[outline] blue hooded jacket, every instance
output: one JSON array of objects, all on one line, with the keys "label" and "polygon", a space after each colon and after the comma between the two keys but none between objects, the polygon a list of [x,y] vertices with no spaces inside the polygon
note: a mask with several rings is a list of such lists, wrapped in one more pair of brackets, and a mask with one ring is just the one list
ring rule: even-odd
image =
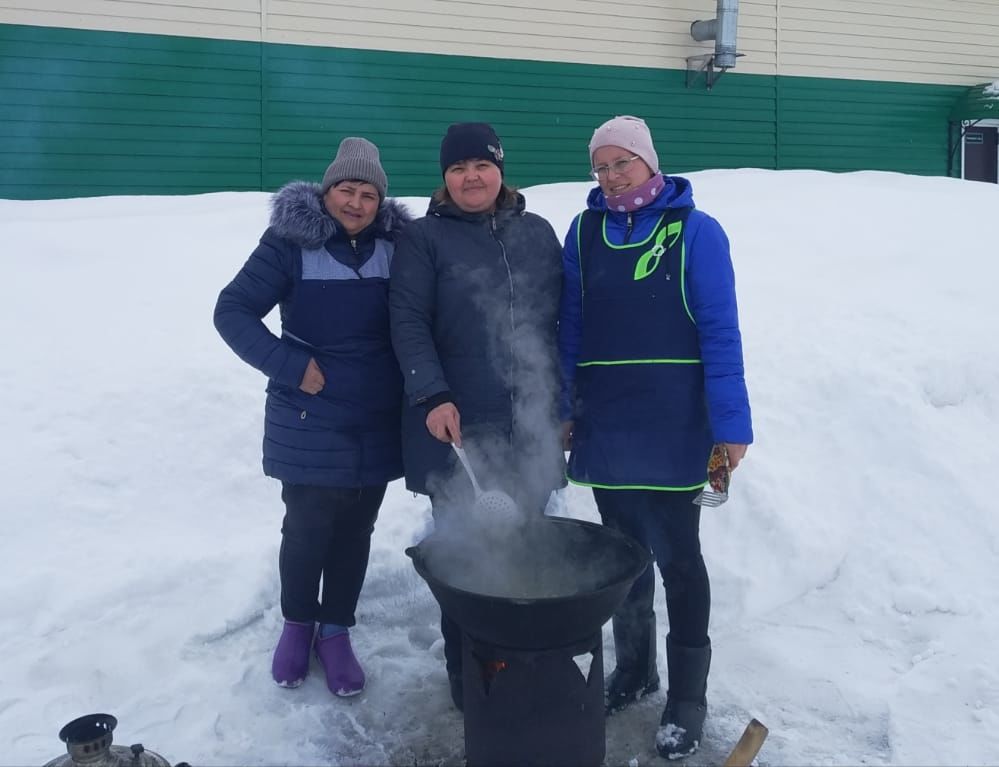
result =
[{"label": "blue hooded jacket", "polygon": [[[402,378],[391,346],[388,303],[388,282],[396,232],[412,218],[399,202],[384,199],[372,226],[350,238],[324,208],[320,185],[293,181],[274,194],[270,224],[247,263],[219,296],[214,315],[215,328],[239,357],[268,376],[263,452],[264,474],[294,484],[355,488],[382,484],[402,476],[401,433]],[[314,396],[298,388],[310,359],[315,359],[325,378],[325,387]],[[276,306],[280,307],[282,336],[273,335],[262,320]]]},{"label": "blue hooded jacket", "polygon": [[[735,291],[735,281],[727,237],[718,221],[694,207],[691,182],[681,177],[666,175],[664,191],[649,204],[631,213],[610,211],[601,188],[592,189],[587,199],[588,216],[606,217],[605,238],[612,246],[641,242],[650,237],[666,213],[690,209],[683,228],[684,261],[683,288],[686,306],[695,326],[703,372],[703,392],[712,441],[747,444],[753,441],[750,409],[746,387]],[[560,308],[559,351],[563,385],[559,412],[564,421],[577,417],[575,384],[583,341],[583,317],[585,300],[577,239],[579,216],[575,218],[563,244],[563,285]],[[625,448],[622,455],[615,444],[613,457],[608,461],[610,477],[589,477],[582,483],[613,487],[638,486],[657,487],[671,483],[629,476],[629,466],[637,463]],[[687,332],[686,328],[671,329],[665,319],[652,330],[661,334]],[[646,445],[655,443],[655,435],[647,435]],[[632,372],[619,367],[621,378]],[[644,449],[636,439],[634,450]],[[570,478],[579,481],[573,474],[570,461]],[[622,397],[628,388],[622,385]]]}]

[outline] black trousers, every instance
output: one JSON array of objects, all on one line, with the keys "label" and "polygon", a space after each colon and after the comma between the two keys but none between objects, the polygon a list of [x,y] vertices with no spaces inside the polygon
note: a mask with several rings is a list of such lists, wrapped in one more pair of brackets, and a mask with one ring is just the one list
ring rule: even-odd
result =
[{"label": "black trousers", "polygon": [[[700,507],[691,503],[698,491],[607,490],[594,489],[594,495],[603,523],[632,537],[653,554],[664,584],[671,641],[679,645],[696,648],[707,646],[710,606],[710,585],[700,546],[699,533]],[[614,619],[615,636],[620,635],[636,648],[649,646],[647,634],[655,625],[653,606],[655,583],[652,565],[636,581]]]},{"label": "black trousers", "polygon": [[371,536],[387,484],[358,488],[340,488],[282,483],[282,496],[286,509],[282,527],[282,540],[279,557],[282,614],[286,620],[301,622],[315,621],[351,626],[355,625],[355,610],[368,565]]},{"label": "black trousers", "polygon": [[[444,642],[444,652],[446,669],[449,675],[461,675],[463,665],[463,633],[461,627],[444,612],[441,607],[441,632]],[[459,504],[456,508],[453,502],[444,501],[442,497],[431,495],[431,503],[432,515],[436,526],[445,526],[450,515],[468,511]],[[470,497],[467,502],[472,503]]]}]

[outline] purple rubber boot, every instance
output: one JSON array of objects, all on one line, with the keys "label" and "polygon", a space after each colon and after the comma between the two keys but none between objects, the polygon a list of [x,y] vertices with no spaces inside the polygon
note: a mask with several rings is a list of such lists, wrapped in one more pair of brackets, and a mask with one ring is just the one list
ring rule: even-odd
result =
[{"label": "purple rubber boot", "polygon": [[313,637],[315,627],[313,622],[304,623],[286,620],[273,656],[272,665],[272,677],[279,686],[291,688],[300,686],[307,676],[309,664],[309,652]]},{"label": "purple rubber boot", "polygon": [[325,638],[317,637],[315,643],[315,651],[318,659],[325,672],[328,688],[336,696],[347,697],[359,694],[363,690],[365,683],[365,675],[353,652],[348,632],[343,632]]}]

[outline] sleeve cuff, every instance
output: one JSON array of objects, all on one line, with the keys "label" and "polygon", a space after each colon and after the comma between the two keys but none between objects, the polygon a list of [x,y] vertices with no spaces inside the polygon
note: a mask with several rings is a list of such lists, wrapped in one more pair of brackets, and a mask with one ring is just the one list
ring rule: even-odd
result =
[{"label": "sleeve cuff", "polygon": [[429,414],[432,410],[442,404],[449,402],[454,402],[454,398],[450,391],[446,390],[429,397],[419,402],[424,409],[425,414]]}]

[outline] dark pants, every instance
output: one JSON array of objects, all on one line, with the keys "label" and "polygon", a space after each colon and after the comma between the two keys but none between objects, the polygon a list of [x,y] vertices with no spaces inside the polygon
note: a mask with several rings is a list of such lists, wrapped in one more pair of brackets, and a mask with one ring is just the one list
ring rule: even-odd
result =
[{"label": "dark pants", "polygon": [[[441,632],[444,642],[444,652],[446,669],[449,675],[461,675],[463,665],[463,632],[459,625],[448,616],[441,607]],[[430,495],[432,515],[434,519],[435,527],[447,526],[450,515],[467,513],[467,509],[463,508],[461,504],[451,500],[446,501],[441,495]],[[470,497],[467,501],[468,505],[473,502]]]},{"label": "dark pants", "polygon": [[[360,488],[340,488],[282,483],[282,499],[286,505],[279,558],[282,612],[285,619],[300,622],[316,622],[355,626],[355,610],[366,572],[370,549],[370,539],[386,488],[385,484]],[[317,601],[322,580],[321,600]]]},{"label": "dark pants", "polygon": [[[709,644],[708,627],[710,607],[710,585],[699,541],[700,507],[691,503],[698,491],[671,492],[663,491],[594,489],[594,495],[603,523],[632,537],[653,554],[664,584],[671,642],[685,647],[700,648]],[[654,670],[655,657],[648,657],[648,647],[655,647],[655,614],[653,608],[655,585],[653,568],[651,564],[636,581],[622,605],[614,616],[615,649],[619,662],[643,664],[648,661]]]},{"label": "dark pants", "polygon": [[441,616],[441,630],[444,641],[444,649],[446,669],[449,675],[458,675],[462,674],[463,661],[462,654],[463,648],[462,629],[442,611]]}]

